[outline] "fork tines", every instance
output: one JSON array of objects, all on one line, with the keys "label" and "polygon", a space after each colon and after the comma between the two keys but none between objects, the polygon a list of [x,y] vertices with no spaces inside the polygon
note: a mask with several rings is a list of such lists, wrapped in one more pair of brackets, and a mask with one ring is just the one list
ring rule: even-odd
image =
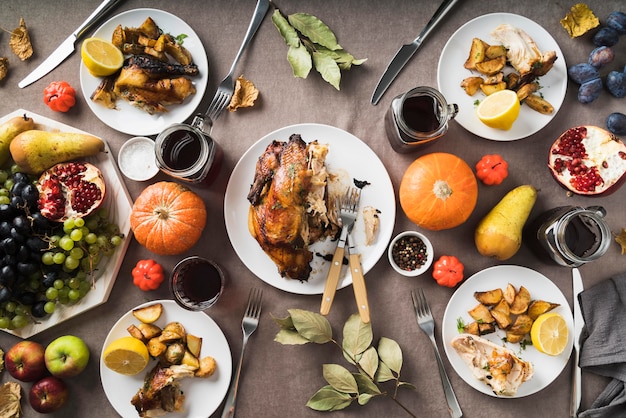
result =
[{"label": "fork tines", "polygon": [[418,317],[423,317],[431,315],[430,308],[424,294],[423,290],[420,287],[417,291],[417,296],[415,291],[411,291],[411,296],[414,308]]},{"label": "fork tines", "polygon": [[262,290],[253,287],[250,291],[247,305],[245,313],[247,317],[259,318],[261,310]]}]

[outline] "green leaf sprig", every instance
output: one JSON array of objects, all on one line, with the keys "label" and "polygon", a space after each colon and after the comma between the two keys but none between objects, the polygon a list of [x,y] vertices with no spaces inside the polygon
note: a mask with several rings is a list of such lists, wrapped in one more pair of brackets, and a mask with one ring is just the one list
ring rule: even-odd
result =
[{"label": "green leaf sprig", "polygon": [[[328,384],[317,391],[308,401],[306,406],[316,411],[334,411],[344,409],[355,401],[360,405],[366,405],[373,397],[388,396],[410,416],[415,417],[397,398],[398,388],[403,387],[415,390],[415,385],[399,380],[403,359],[401,348],[394,340],[383,337],[379,339],[377,347],[372,346],[373,336],[371,324],[362,322],[358,314],[351,315],[343,327],[343,339],[341,343],[333,339],[333,332],[329,321],[321,314],[299,309],[289,309],[289,317],[272,319],[281,327],[274,340],[282,345],[300,345],[310,343],[324,344],[330,342],[340,348],[346,361],[356,368],[356,372],[351,372],[346,368],[337,364],[323,364],[322,369],[323,376]],[[381,384],[385,382],[393,382],[393,391],[389,392],[382,390]]]},{"label": "green leaf sprig", "polygon": [[341,47],[338,43],[335,35],[329,27],[317,17],[304,13],[295,13],[285,17],[277,7],[272,16],[272,21],[288,46],[287,59],[291,66],[294,76],[300,78],[307,78],[313,66],[322,77],[326,81],[340,91],[341,70],[348,70],[354,65],[360,65],[368,59],[357,59]]}]

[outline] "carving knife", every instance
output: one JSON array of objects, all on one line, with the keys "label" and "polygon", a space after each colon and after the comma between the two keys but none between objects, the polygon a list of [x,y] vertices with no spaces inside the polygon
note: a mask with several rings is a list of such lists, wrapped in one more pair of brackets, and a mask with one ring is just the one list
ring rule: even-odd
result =
[{"label": "carving knife", "polygon": [[582,315],[580,304],[578,296],[583,290],[582,278],[578,269],[574,267],[572,270],[574,325],[574,329],[573,370],[572,389],[570,409],[570,417],[576,417],[581,403],[581,370],[579,366],[580,344],[580,336],[584,322]]},{"label": "carving knife", "polygon": [[445,0],[439,7],[431,19],[414,41],[401,47],[388,65],[385,71],[381,77],[372,95],[371,102],[374,106],[377,104],[382,96],[402,69],[420,47],[422,43],[443,18],[459,0]]},{"label": "carving knife", "polygon": [[75,51],[75,43],[80,38],[94,26],[98,21],[112,10],[121,0],[105,0],[98,7],[64,42],[33,71],[26,77],[18,83],[18,88],[23,88],[35,82],[53,70]]}]

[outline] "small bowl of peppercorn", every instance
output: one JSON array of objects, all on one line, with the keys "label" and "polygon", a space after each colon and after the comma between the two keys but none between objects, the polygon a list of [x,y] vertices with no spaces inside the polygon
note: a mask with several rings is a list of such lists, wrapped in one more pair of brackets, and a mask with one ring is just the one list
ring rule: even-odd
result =
[{"label": "small bowl of peppercorn", "polygon": [[419,276],[428,270],[432,263],[434,258],[434,252],[433,247],[429,239],[421,233],[416,231],[406,231],[397,235],[391,242],[388,249],[388,255],[389,261],[394,270],[400,274],[409,277]]}]

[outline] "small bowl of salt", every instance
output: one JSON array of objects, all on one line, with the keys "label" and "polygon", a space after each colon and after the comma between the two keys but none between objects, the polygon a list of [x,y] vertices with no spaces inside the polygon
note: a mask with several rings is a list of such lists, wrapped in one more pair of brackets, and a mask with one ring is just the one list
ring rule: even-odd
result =
[{"label": "small bowl of salt", "polygon": [[155,152],[155,144],[153,140],[147,137],[133,137],[124,143],[121,147],[118,154],[118,165],[124,176],[131,180],[138,181],[146,181],[154,177],[159,171],[156,161]]}]

